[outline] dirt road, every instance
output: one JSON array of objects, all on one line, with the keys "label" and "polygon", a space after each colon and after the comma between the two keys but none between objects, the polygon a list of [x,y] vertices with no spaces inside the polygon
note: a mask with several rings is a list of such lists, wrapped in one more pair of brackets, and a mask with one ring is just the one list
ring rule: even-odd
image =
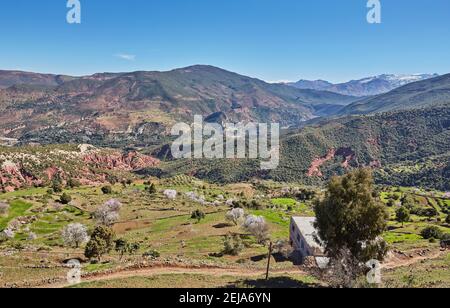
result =
[{"label": "dirt road", "polygon": [[[94,276],[81,278],[83,282],[92,282],[105,281],[117,279],[124,279],[132,277],[147,277],[171,274],[192,274],[214,276],[218,277],[229,276],[244,278],[260,277],[265,275],[265,271],[262,269],[257,270],[244,268],[200,268],[177,266],[159,266],[147,268],[128,270],[124,270],[111,273],[102,273]],[[448,252],[436,250],[424,255],[415,255],[411,257],[397,256],[392,258],[382,265],[383,270],[388,270],[412,265],[422,261],[436,259],[443,256]],[[271,275],[298,274],[308,274],[299,267],[294,267],[290,269],[280,270],[271,270]],[[69,286],[69,284],[65,282],[61,283],[49,284],[42,287],[49,288],[61,288]]]},{"label": "dirt road", "polygon": [[[241,278],[246,278],[259,277],[265,275],[265,271],[261,270],[238,268],[194,268],[172,267],[156,267],[133,270],[126,270],[110,273],[101,274],[90,277],[82,277],[82,283],[105,281],[119,279],[124,279],[132,277],[147,277],[172,274],[186,274],[215,276],[218,277],[229,276]],[[296,274],[306,274],[298,268],[293,268],[286,270],[273,270],[269,273],[273,275]],[[45,288],[60,288],[69,287],[67,282],[61,283],[51,284],[43,286]]]}]

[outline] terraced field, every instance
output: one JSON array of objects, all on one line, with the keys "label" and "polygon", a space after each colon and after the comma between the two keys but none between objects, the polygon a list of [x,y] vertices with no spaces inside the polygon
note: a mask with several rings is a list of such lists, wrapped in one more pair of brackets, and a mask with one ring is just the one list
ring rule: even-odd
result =
[{"label": "terraced field", "polygon": [[[60,193],[53,193],[45,189],[28,189],[0,195],[0,200],[10,204],[9,214],[0,218],[0,231],[16,221],[20,222],[12,239],[0,243],[0,276],[2,286],[66,286],[64,261],[73,258],[82,260],[82,271],[85,275],[85,282],[78,287],[122,286],[157,287],[173,286],[226,287],[238,285],[245,287],[268,286],[305,286],[314,287],[325,285],[288,261],[276,255],[272,256],[272,281],[264,284],[262,280],[267,262],[268,249],[242,228],[228,222],[224,216],[230,209],[229,200],[233,200],[245,209],[245,213],[264,217],[269,225],[271,241],[287,240],[289,236],[289,221],[292,216],[313,216],[313,202],[322,195],[320,190],[316,190],[312,198],[299,198],[286,193],[286,185],[273,182],[246,183],[221,186],[207,183],[188,176],[179,176],[162,180],[152,179],[158,190],[153,195],[146,190],[149,184],[139,181],[126,185],[119,184],[112,186],[112,194],[104,194],[99,186],[86,186],[66,189]],[[385,203],[391,215],[390,226],[383,236],[391,246],[393,260],[398,260],[400,269],[389,267],[386,283],[400,286],[407,270],[400,265],[405,261],[400,253],[413,254],[407,268],[415,268],[415,259],[423,252],[431,258],[439,248],[439,243],[423,239],[420,231],[429,226],[437,226],[445,233],[450,233],[450,226],[445,223],[448,201],[441,192],[402,188],[381,187],[380,201]],[[84,250],[66,247],[61,237],[61,230],[70,223],[82,223],[91,231],[96,225],[91,215],[97,208],[112,198],[121,202],[120,219],[113,227],[117,237],[139,244],[139,250],[121,259],[119,253],[112,251],[98,264],[90,264],[84,257]],[[437,217],[424,217],[413,215],[411,221],[403,224],[394,221],[396,206],[389,206],[391,199],[403,200],[406,196],[412,197],[417,207],[426,208],[434,207],[438,212]],[[245,248],[236,256],[223,254],[224,240],[228,234],[238,234]],[[428,275],[420,262],[417,270],[412,272],[422,284],[450,285],[450,279]],[[437,260],[429,260],[432,270],[449,264],[447,256],[441,255]],[[198,221],[190,217],[196,209],[205,212],[205,218]],[[63,193],[69,194],[73,200],[67,205],[60,204],[59,199]],[[171,199],[165,197],[164,190],[177,190],[177,198]],[[147,251],[157,251],[159,256],[155,258],[143,257]],[[202,197],[201,202],[192,198],[188,192]],[[314,189],[305,186],[306,191]]]}]

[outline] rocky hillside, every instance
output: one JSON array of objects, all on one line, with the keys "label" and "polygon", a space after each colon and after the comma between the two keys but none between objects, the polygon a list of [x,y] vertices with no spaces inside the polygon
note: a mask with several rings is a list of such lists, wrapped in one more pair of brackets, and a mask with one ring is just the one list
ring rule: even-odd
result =
[{"label": "rocky hillside", "polygon": [[16,148],[6,147],[0,147],[0,191],[13,191],[18,188],[47,185],[55,179],[65,182],[71,179],[76,180],[83,184],[88,184],[92,185],[104,183],[113,179],[117,181],[132,176],[132,172],[147,168],[157,167],[160,163],[157,159],[134,152],[119,152],[114,150],[100,149],[87,145],[74,146],[64,145],[57,146],[21,147]]}]

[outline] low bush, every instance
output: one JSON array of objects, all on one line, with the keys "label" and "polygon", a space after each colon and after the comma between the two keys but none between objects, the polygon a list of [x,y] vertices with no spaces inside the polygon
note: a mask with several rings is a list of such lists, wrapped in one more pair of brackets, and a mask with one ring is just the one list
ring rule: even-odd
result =
[{"label": "low bush", "polygon": [[443,232],[438,227],[434,226],[430,226],[422,230],[421,235],[424,239],[439,239],[443,238]]}]

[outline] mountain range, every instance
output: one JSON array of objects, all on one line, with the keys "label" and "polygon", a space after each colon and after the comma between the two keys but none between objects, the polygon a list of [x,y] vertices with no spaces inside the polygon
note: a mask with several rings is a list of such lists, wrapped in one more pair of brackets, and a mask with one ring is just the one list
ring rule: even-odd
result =
[{"label": "mountain range", "polygon": [[311,89],[321,91],[328,91],[345,95],[361,97],[377,95],[386,93],[397,88],[411,83],[428,79],[439,76],[436,74],[422,74],[404,75],[384,74],[376,76],[370,77],[357,80],[353,80],[345,83],[334,84],[327,81],[321,80],[312,81],[308,80],[300,80],[300,81],[287,84],[300,89]]},{"label": "mountain range", "polygon": [[220,69],[215,67],[199,65],[165,72],[102,73],[83,77],[75,77],[4,71],[0,72],[1,85],[10,86],[0,90],[0,137],[23,139],[27,141],[43,142],[55,140],[70,142],[92,142],[98,139],[123,140],[123,135],[139,136],[150,130],[159,134],[178,121],[191,122],[195,114],[231,121],[278,122],[284,127],[295,126],[306,120],[323,115],[324,106],[330,106],[336,109],[356,101],[357,98],[324,91],[296,89],[287,85],[273,84]]},{"label": "mountain range", "polygon": [[[314,89],[300,89],[284,84],[273,84],[210,66],[198,65],[165,72],[102,73],[79,77],[0,70],[0,142],[19,145],[85,144],[128,151],[138,150],[149,163],[138,173],[163,177],[178,174],[186,174],[218,182],[232,182],[260,178],[316,184],[334,174],[341,174],[351,167],[368,166],[375,168],[378,183],[399,185],[420,185],[446,190],[450,189],[448,181],[450,166],[450,74],[408,83],[386,93],[363,98]],[[232,121],[280,122],[284,128],[281,143],[281,163],[278,169],[267,172],[261,171],[259,162],[254,160],[228,160],[221,162],[205,160],[190,161],[170,160],[170,128],[178,121],[191,123],[196,114],[202,114],[207,121],[219,122]],[[64,167],[45,164],[40,171],[19,168],[21,174],[39,174],[50,168],[64,169]],[[12,156],[25,158],[33,148],[27,147],[26,153]],[[152,156],[162,162],[154,165]],[[14,162],[23,167],[25,162]],[[118,154],[113,157],[129,157]],[[104,158],[96,157],[93,162]]]},{"label": "mountain range", "polygon": [[417,82],[411,83],[381,95],[366,98],[346,106],[337,112],[338,115],[365,114],[414,109],[415,108],[426,108],[436,106],[450,106],[450,74],[449,74]]}]

